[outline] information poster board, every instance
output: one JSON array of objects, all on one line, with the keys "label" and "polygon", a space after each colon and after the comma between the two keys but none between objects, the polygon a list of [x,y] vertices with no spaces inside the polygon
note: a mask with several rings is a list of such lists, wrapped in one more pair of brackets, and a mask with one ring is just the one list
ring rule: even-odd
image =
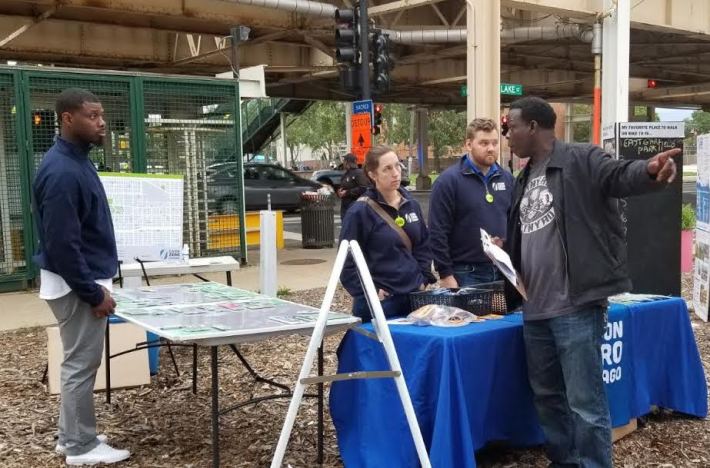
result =
[{"label": "information poster board", "polygon": [[709,304],[708,297],[710,289],[709,273],[710,269],[710,232],[698,229],[696,229],[695,236],[695,253],[693,282],[694,286],[693,291],[693,307],[696,314],[704,321],[708,321],[708,316]]},{"label": "information poster board", "polygon": [[696,228],[705,231],[710,232],[710,134],[697,136],[697,167],[696,190],[697,195],[696,212]]},{"label": "information poster board", "polygon": [[696,191],[697,195],[696,214],[695,244],[693,286],[693,307],[696,314],[703,320],[707,322],[708,318],[709,305],[708,296],[710,288],[709,272],[710,268],[710,134],[697,136],[697,168]]},{"label": "information poster board", "polygon": [[149,261],[173,259],[179,259],[183,243],[183,177],[178,175],[99,173],[105,190],[111,212],[115,232],[119,260],[129,263],[134,262],[136,258]]},{"label": "information poster board", "polygon": [[602,147],[605,152],[616,158],[617,157],[616,146],[616,126],[613,124],[602,127]]}]

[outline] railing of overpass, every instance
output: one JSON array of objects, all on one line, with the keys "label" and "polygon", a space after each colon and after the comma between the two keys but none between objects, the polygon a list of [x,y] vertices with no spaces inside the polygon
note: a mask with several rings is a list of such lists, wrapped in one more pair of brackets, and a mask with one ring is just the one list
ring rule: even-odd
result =
[{"label": "railing of overpass", "polygon": [[[290,100],[282,98],[259,98],[245,101],[242,105],[242,120],[245,124],[243,130],[244,152],[253,155],[260,150],[260,147],[269,140],[273,132],[279,128],[279,113],[286,107]],[[258,134],[265,129],[268,134],[259,138]]]},{"label": "railing of overpass", "polygon": [[[57,94],[67,87],[87,88],[99,97],[106,112],[107,140],[103,147],[92,149],[90,157],[98,170],[125,173],[182,174],[185,180],[183,238],[190,246],[191,256],[226,254],[245,259],[245,224],[241,196],[243,192],[242,161],[237,156],[242,137],[234,117],[239,114],[238,88],[234,84],[216,80],[166,77],[158,75],[122,75],[113,73],[52,71],[48,70],[1,68],[0,73],[0,228],[0,291],[23,288],[38,275],[30,260],[38,242],[31,213],[31,181],[44,153],[51,146],[58,131],[57,119],[53,109]],[[210,177],[214,168],[231,161],[238,167],[228,184],[233,207],[228,215],[220,210]]]}]

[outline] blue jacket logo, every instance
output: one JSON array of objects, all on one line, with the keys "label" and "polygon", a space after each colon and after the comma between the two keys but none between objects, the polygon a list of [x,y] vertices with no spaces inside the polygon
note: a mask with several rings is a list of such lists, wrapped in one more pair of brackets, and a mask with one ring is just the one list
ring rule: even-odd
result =
[{"label": "blue jacket logo", "polygon": [[181,253],[182,252],[178,249],[161,249],[160,252],[160,256],[161,260],[166,260],[170,258],[179,258]]}]

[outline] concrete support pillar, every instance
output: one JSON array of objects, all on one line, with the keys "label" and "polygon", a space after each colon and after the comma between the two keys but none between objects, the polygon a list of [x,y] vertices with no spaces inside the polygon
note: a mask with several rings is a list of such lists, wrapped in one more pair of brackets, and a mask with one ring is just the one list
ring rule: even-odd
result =
[{"label": "concrete support pillar", "polygon": [[630,0],[604,0],[604,11],[611,10],[611,14],[605,18],[603,23],[602,88],[602,128],[617,122],[624,122],[628,120],[629,72],[630,26]]},{"label": "concrete support pillar", "polygon": [[467,122],[477,117],[486,117],[498,121],[500,112],[500,22],[501,15],[500,0],[466,0],[467,48]]}]

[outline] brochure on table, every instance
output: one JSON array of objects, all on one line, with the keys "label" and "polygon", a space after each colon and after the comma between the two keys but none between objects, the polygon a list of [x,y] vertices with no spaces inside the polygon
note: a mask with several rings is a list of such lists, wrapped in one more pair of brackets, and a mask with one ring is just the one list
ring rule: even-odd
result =
[{"label": "brochure on table", "polygon": [[[183,284],[116,290],[114,296],[117,302],[116,315],[172,341],[198,341],[224,337],[312,328],[318,318],[318,309],[211,282]],[[350,315],[331,312],[328,316],[328,325],[346,324],[358,320]]]}]

